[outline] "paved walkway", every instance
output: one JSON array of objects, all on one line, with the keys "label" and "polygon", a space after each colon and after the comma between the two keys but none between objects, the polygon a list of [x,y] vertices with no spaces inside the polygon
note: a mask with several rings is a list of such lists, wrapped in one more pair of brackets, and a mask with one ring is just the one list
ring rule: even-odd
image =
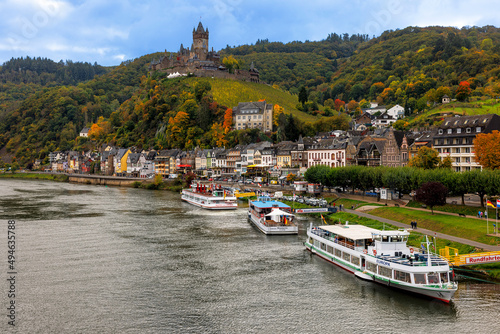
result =
[{"label": "paved walkway", "polygon": [[[421,228],[417,228],[415,231],[431,236],[435,236],[437,238],[444,239],[472,246],[483,249],[486,251],[500,251],[500,246],[489,245],[458,237],[452,236],[445,234]],[[406,224],[388,219],[372,215],[367,213],[348,209],[343,210],[349,213],[368,218],[376,220],[399,227],[410,229],[408,224]]]}]

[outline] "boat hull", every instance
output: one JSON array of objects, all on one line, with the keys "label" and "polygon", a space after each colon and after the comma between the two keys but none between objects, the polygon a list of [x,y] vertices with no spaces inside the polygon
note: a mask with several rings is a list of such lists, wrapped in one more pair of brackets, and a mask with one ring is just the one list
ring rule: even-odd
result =
[{"label": "boat hull", "polygon": [[285,235],[298,234],[298,226],[294,225],[284,226],[268,226],[262,223],[259,218],[249,213],[249,219],[259,230],[265,234],[274,235]]},{"label": "boat hull", "polygon": [[201,194],[194,193],[184,190],[181,194],[181,199],[186,202],[190,204],[204,209],[211,210],[233,210],[237,209],[237,205],[236,198],[232,197],[224,198],[208,196]]}]

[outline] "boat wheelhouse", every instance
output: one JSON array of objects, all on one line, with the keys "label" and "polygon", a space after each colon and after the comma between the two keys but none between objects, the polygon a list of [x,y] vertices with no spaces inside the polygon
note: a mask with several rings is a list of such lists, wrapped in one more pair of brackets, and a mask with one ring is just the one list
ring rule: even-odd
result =
[{"label": "boat wheelhouse", "polygon": [[452,274],[448,262],[443,258],[428,251],[430,242],[426,241],[427,249],[416,249],[406,245],[410,233],[406,230],[382,231],[360,225],[346,225],[323,225],[316,227],[310,226],[307,232],[307,240],[304,244],[308,250],[322,258],[354,274],[360,278],[428,297],[437,299],[449,303],[457,289],[457,284],[452,281]]},{"label": "boat wheelhouse", "polygon": [[298,234],[298,227],[294,221],[294,216],[291,212],[291,207],[281,202],[266,196],[262,196],[255,200],[249,202],[249,210],[248,215],[251,222],[265,234]]},{"label": "boat wheelhouse", "polygon": [[224,189],[219,185],[212,184],[208,186],[201,184],[192,184],[190,189],[183,189],[181,193],[181,199],[191,204],[205,209],[216,210],[220,210],[237,209],[237,200],[230,190]]}]

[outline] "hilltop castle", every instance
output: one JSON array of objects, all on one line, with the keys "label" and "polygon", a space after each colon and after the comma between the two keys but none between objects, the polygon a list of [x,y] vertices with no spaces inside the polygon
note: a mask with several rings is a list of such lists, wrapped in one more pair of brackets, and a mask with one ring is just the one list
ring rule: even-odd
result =
[{"label": "hilltop castle", "polygon": [[191,48],[186,48],[181,44],[180,49],[176,54],[167,52],[158,60],[153,60],[148,68],[152,71],[162,71],[171,74],[178,73],[182,75],[190,73],[201,77],[213,77],[234,79],[255,82],[259,82],[259,73],[252,63],[249,70],[234,69],[234,73],[229,73],[228,69],[223,64],[218,53],[213,50],[209,51],[209,35],[208,28],[205,30],[201,22],[200,22],[196,30],[193,27],[193,40]]}]

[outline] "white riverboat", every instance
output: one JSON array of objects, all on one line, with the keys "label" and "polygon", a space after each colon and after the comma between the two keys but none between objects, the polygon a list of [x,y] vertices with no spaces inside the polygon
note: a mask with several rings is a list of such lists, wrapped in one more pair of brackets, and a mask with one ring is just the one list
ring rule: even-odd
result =
[{"label": "white riverboat", "polygon": [[229,190],[224,189],[219,185],[212,184],[208,186],[200,184],[192,184],[190,189],[183,189],[181,193],[181,199],[191,204],[205,209],[214,210],[220,210],[237,209],[237,200],[233,193]]},{"label": "white riverboat", "polygon": [[291,207],[279,201],[272,199],[267,196],[260,196],[257,200],[249,201],[249,210],[248,215],[251,222],[261,231],[266,234],[298,234],[298,227],[294,221],[294,216],[291,212]]},{"label": "white riverboat", "polygon": [[406,245],[407,240],[410,233],[406,230],[390,231],[382,231],[360,225],[351,225],[347,224],[310,226],[307,231],[307,240],[304,244],[308,250],[322,258],[354,274],[360,278],[428,297],[438,299],[444,302],[449,303],[457,289],[457,284],[453,281],[452,272],[447,261],[443,258],[428,251],[430,242],[426,241],[427,249],[415,249]]}]

